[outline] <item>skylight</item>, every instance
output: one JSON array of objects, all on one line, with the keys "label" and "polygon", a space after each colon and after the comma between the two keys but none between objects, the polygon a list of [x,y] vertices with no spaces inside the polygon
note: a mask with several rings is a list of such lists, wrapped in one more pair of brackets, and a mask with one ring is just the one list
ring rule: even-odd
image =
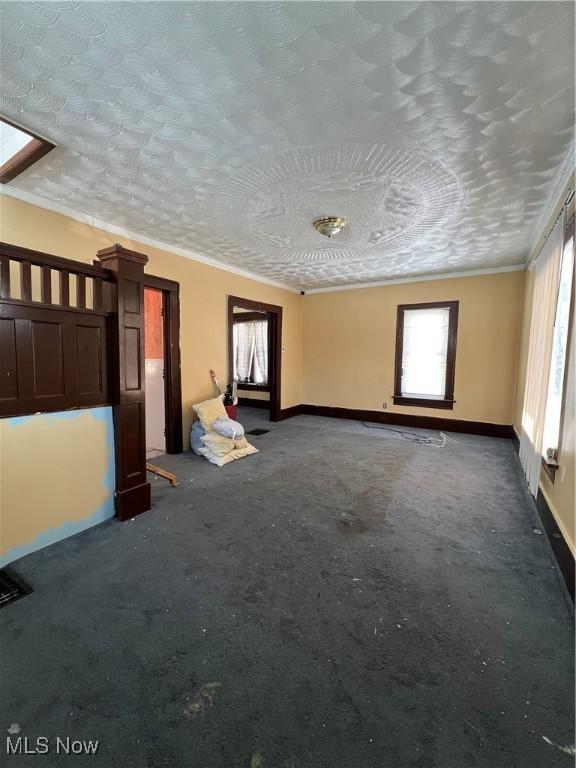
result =
[{"label": "skylight", "polygon": [[9,182],[54,148],[53,144],[27,131],[16,126],[0,117],[0,183],[4,184]]},{"label": "skylight", "polygon": [[0,125],[0,166],[2,166],[31,141],[30,135],[11,125],[2,122]]}]

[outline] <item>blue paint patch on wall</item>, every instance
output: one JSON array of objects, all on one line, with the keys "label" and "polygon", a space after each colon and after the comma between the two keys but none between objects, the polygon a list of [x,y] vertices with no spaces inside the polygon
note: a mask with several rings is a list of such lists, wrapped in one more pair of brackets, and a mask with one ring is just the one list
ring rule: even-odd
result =
[{"label": "blue paint patch on wall", "polygon": [[56,528],[48,528],[36,536],[32,541],[10,550],[0,557],[0,568],[26,555],[81,532],[114,516],[115,471],[114,432],[112,413],[112,407],[98,407],[98,408],[69,411],[10,418],[5,421],[11,426],[17,426],[31,419],[57,420],[78,418],[88,412],[95,420],[104,422],[106,429],[105,436],[108,458],[104,482],[109,494],[106,500],[93,514],[83,519],[66,523]]},{"label": "blue paint patch on wall", "polygon": [[84,414],[88,413],[97,420],[107,420],[107,415],[111,413],[111,407],[99,407],[97,408],[76,409],[59,412],[43,413],[39,412],[34,414],[23,416],[6,418],[5,422],[10,426],[18,426],[31,420],[40,418],[46,421],[51,421],[74,420]]},{"label": "blue paint patch on wall", "polygon": [[106,430],[106,444],[108,455],[108,460],[105,479],[106,488],[110,491],[110,496],[109,503],[111,507],[111,514],[107,515],[110,517],[115,514],[114,502],[115,486],[115,448],[114,435],[113,412],[112,406],[96,408],[90,410],[91,416],[96,420],[105,422]]}]

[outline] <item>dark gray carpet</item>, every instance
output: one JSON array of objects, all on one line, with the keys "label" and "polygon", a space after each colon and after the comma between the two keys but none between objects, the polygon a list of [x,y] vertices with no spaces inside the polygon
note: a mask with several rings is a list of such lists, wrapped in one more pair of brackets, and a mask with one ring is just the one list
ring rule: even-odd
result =
[{"label": "dark gray carpet", "polygon": [[[18,722],[25,737],[49,736],[52,752],[40,758],[9,757],[5,765],[62,766],[80,761],[54,752],[56,736],[100,740],[98,755],[84,758],[81,764],[106,768],[467,768],[551,768],[573,765],[573,758],[559,748],[573,744],[573,641],[571,608],[545,536],[533,532],[541,526],[509,441],[454,434],[458,443],[441,450],[412,444],[390,433],[371,431],[358,424],[304,416],[271,427],[271,433],[251,440],[262,452],[219,470],[189,453],[163,461],[179,475],[180,486],[173,490],[162,480],[153,480],[154,509],[129,523],[112,521],[19,561],[15,567],[36,592],[0,612],[3,657],[1,696],[3,728]],[[247,427],[263,426],[259,412],[243,413]]]}]

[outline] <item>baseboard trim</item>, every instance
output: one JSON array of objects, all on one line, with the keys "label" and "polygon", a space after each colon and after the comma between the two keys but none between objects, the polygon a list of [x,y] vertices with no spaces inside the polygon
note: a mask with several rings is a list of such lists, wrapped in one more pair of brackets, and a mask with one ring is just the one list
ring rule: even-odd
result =
[{"label": "baseboard trim", "polygon": [[285,420],[305,413],[303,409],[304,407],[301,403],[281,410],[279,416],[279,421]]},{"label": "baseboard trim", "polygon": [[245,407],[251,407],[270,410],[270,400],[263,400],[248,398],[238,397],[238,406]]},{"label": "baseboard trim", "polygon": [[115,496],[115,501],[116,515],[121,521],[125,521],[151,509],[151,487],[150,483],[146,482],[135,487],[120,491],[116,491]]},{"label": "baseboard trim", "polygon": [[559,527],[547,501],[540,488],[536,497],[536,506],[538,510],[542,524],[548,538],[559,568],[567,587],[569,593],[573,602],[575,601],[575,559]]},{"label": "baseboard trim", "polygon": [[307,404],[302,404],[282,410],[280,416],[281,420],[302,414],[371,422],[425,429],[430,429],[512,439],[515,435],[512,425],[505,425],[483,422],[469,421],[438,417],[393,413],[387,413],[378,411],[332,407]]},{"label": "baseboard trim", "polygon": [[515,430],[513,428],[513,434],[511,438],[516,454],[518,454],[519,456],[520,448],[520,440]]},{"label": "baseboard trim", "polygon": [[[560,571],[566,584],[567,589],[573,602],[575,601],[575,559],[541,489],[539,487],[535,503],[544,529],[548,538]],[[515,451],[519,456],[520,444],[520,439],[515,429],[512,441]]]}]

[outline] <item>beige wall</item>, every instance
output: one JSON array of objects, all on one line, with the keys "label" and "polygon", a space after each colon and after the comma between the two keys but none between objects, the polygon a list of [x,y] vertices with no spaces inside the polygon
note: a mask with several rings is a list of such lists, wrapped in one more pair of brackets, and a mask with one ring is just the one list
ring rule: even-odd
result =
[{"label": "beige wall", "polygon": [[145,271],[180,282],[181,318],[181,357],[183,404],[184,442],[187,446],[192,417],[191,404],[212,396],[213,388],[208,369],[214,368],[221,383],[227,380],[227,294],[283,306],[282,408],[301,403],[301,298],[299,294],[252,280],[211,266],[98,229],[70,218],[4,195],[0,200],[0,239],[10,243],[90,263],[98,250],[118,242],[128,248],[147,254],[150,260]]},{"label": "beige wall", "polygon": [[[409,283],[302,296],[101,230],[73,219],[3,195],[0,199],[0,240],[90,263],[98,250],[116,242],[149,255],[149,272],[181,283],[181,337],[184,439],[187,446],[192,403],[213,395],[208,369],[214,368],[221,382],[226,380],[227,294],[283,306],[282,408],[304,403],[380,411],[385,401],[388,411],[507,424],[520,424],[531,304],[531,273],[517,272]],[[59,414],[21,420],[0,420],[0,454],[2,486],[0,490],[0,552],[24,552],[76,531],[113,512],[110,487],[103,497],[103,464],[110,459],[110,438],[99,435],[99,421],[80,411],[77,423],[71,416],[59,421]],[[397,304],[458,299],[460,303],[454,411],[392,405]],[[568,397],[564,408],[559,472],[554,485],[543,479],[543,490],[569,542],[574,549],[574,400],[575,336],[573,319],[568,367]],[[83,500],[62,493],[61,466],[76,467],[79,473],[87,466],[100,468],[82,481]],[[46,481],[40,498],[34,485],[22,503],[20,468],[29,464],[32,453]],[[20,530],[22,504],[32,511],[31,523]],[[73,501],[73,507],[57,505],[64,496]],[[58,456],[58,468],[51,465],[49,456]],[[89,439],[80,443],[79,428]]]},{"label": "beige wall", "polygon": [[[13,198],[1,197],[0,236],[4,241],[91,263],[97,250],[117,242],[150,256],[147,271],[181,283],[181,343],[184,428],[187,441],[192,403],[210,396],[213,390],[208,370],[214,367],[221,382],[226,380],[226,296],[230,294],[283,306],[282,408],[304,403],[380,410],[384,401],[391,412],[433,415],[508,424],[512,422],[523,276],[520,272],[402,284],[304,296],[246,278],[106,231]],[[393,391],[395,326],[397,303],[459,299],[460,305],[455,396],[458,401],[451,412],[392,405],[390,397]]]},{"label": "beige wall", "polygon": [[[559,467],[553,483],[543,470],[540,480],[540,487],[561,530],[572,551],[576,556],[576,460],[575,437],[576,347],[575,308],[573,305],[568,343],[568,353],[566,369],[565,400],[563,404],[558,461]],[[529,270],[526,274],[523,308],[519,362],[519,372],[516,399],[514,426],[519,436],[521,429],[524,392],[532,306],[533,272]],[[548,232],[567,194],[567,188],[559,198],[559,202],[544,230]]]},{"label": "beige wall", "polygon": [[[513,424],[524,272],[517,271],[472,277],[417,282],[346,291],[306,295],[303,304],[303,402],[310,404],[362,409],[381,410],[385,401],[388,411],[393,412],[505,424]],[[460,301],[455,383],[455,405],[453,411],[393,405],[396,316],[398,304],[439,301],[456,300]]]},{"label": "beige wall", "polygon": [[[181,292],[181,341],[184,441],[187,447],[192,403],[212,396],[214,390],[208,370],[214,367],[221,383],[226,381],[227,295],[231,294],[283,306],[282,407],[301,403],[301,298],[298,294],[251,280],[90,226],[73,219],[3,195],[0,199],[0,240],[91,264],[98,250],[116,242],[149,255],[148,272],[180,282]],[[38,415],[0,421],[0,564],[4,564],[104,520],[114,514],[113,430],[111,412],[111,408]],[[35,466],[34,484],[29,482],[29,466]]]},{"label": "beige wall", "polygon": [[106,407],[59,413],[0,419],[0,566],[29,553],[85,529],[114,515],[114,448],[112,408]]}]

